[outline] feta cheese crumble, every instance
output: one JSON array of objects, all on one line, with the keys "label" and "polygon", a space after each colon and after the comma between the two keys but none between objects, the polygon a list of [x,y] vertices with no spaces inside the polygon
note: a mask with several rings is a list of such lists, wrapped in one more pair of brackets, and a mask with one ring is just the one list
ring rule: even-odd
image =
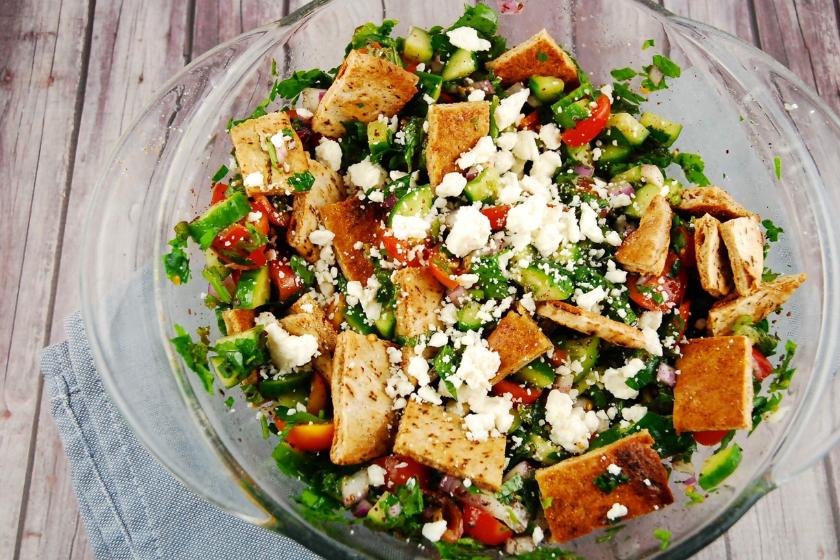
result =
[{"label": "feta cheese crumble", "polygon": [[619,519],[627,515],[628,511],[627,507],[624,506],[616,502],[610,509],[607,514],[607,518],[612,521]]},{"label": "feta cheese crumble", "polygon": [[446,240],[446,246],[456,257],[464,257],[469,253],[485,246],[492,232],[489,219],[473,206],[464,206],[459,209],[455,216],[455,222]]},{"label": "feta cheese crumble", "polygon": [[447,527],[447,521],[443,519],[439,521],[427,523],[424,524],[421,531],[423,536],[432,542],[438,542],[446,531]]},{"label": "feta cheese crumble", "polygon": [[289,374],[294,368],[303,366],[309,363],[318,352],[318,341],[314,336],[307,334],[300,336],[295,336],[290,334],[282,328],[279,322],[275,321],[265,325],[265,332],[267,336],[267,345],[272,362],[274,366],[280,374]]},{"label": "feta cheese crumble", "polygon": [[339,171],[341,165],[342,153],[341,148],[339,143],[326,137],[322,137],[318,146],[315,147],[315,155],[317,161],[333,171]]}]

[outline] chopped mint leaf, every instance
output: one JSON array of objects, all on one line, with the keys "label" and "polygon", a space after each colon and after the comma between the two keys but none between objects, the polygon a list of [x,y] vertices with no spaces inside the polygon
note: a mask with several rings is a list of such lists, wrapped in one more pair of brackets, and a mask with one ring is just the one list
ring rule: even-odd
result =
[{"label": "chopped mint leaf", "polygon": [[681,68],[667,57],[662,55],[653,55],[653,63],[662,70],[663,73],[666,77],[677,78],[681,77]]},{"label": "chopped mint leaf", "polygon": [[663,529],[658,529],[654,531],[654,537],[662,541],[660,547],[660,551],[665,551],[668,546],[670,538],[671,538],[672,534],[671,532]]},{"label": "chopped mint leaf", "polygon": [[612,70],[610,73],[613,78],[620,81],[624,81],[629,80],[636,76],[637,72],[627,66],[626,68]]},{"label": "chopped mint leaf", "polygon": [[212,180],[214,183],[220,181],[228,174],[229,170],[227,166],[221,165],[217,172],[213,175]]},{"label": "chopped mint leaf", "polygon": [[232,407],[234,403],[234,397],[229,397],[225,400],[225,404],[228,408],[232,408]]},{"label": "chopped mint leaf", "polygon": [[272,91],[272,94],[290,101],[293,107],[301,92],[305,89],[310,88],[320,88],[324,89],[329,88],[333,81],[333,77],[318,69],[314,69],[307,71],[295,71],[292,76],[275,84]]},{"label": "chopped mint leaf", "polygon": [[772,220],[766,219],[762,221],[762,224],[766,230],[766,234],[768,239],[772,242],[777,242],[779,234],[785,232],[782,228],[775,226]]},{"label": "chopped mint leaf", "polygon": [[645,41],[642,47],[642,50],[646,50],[651,47],[655,47],[655,43],[654,39],[650,39]]},{"label": "chopped mint leaf", "polygon": [[618,485],[629,483],[630,479],[622,472],[615,474],[609,472],[605,472],[594,479],[593,484],[606,494],[610,494]]},{"label": "chopped mint leaf", "polygon": [[447,344],[443,346],[433,362],[433,368],[439,374],[451,396],[457,400],[457,391],[453,383],[450,379],[454,374],[460,365],[460,358],[452,346]]},{"label": "chopped mint leaf", "polygon": [[464,13],[447,31],[466,26],[473,28],[481,34],[488,36],[494,36],[498,29],[498,14],[492,9],[486,5],[482,4],[478,4],[473,7],[466,5]]},{"label": "chopped mint leaf", "polygon": [[547,61],[548,60],[548,56],[544,53],[542,52],[538,52],[537,59],[538,57],[539,62],[543,63]]},{"label": "chopped mint leaf", "polygon": [[781,161],[779,157],[775,157],[774,160],[775,172],[778,180],[782,179],[781,178],[781,165],[782,167]]},{"label": "chopped mint leaf", "polygon": [[516,496],[516,492],[524,487],[525,481],[520,474],[516,474],[502,484],[500,491],[495,493],[497,499],[508,506]]},{"label": "chopped mint leaf", "polygon": [[312,187],[314,185],[315,179],[311,172],[308,170],[302,173],[296,173],[288,179],[288,183],[292,186],[296,192],[308,192]]}]

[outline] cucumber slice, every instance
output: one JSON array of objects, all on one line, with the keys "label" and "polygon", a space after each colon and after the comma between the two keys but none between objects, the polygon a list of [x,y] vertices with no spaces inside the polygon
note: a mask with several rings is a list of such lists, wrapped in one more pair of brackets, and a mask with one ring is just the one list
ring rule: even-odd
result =
[{"label": "cucumber slice", "polygon": [[733,473],[739,465],[742,459],[742,450],[738,445],[733,443],[730,447],[720,451],[708,458],[704,463],[700,471],[699,484],[704,490],[709,490],[717,486]]},{"label": "cucumber slice", "polygon": [[200,216],[188,224],[187,228],[192,239],[199,244],[202,250],[206,250],[221,231],[245,217],[252,210],[247,198],[242,192],[237,192],[228,198],[215,204],[209,208]]},{"label": "cucumber slice", "polygon": [[661,188],[651,184],[645,184],[636,190],[635,197],[630,205],[624,208],[626,215],[635,218],[641,218],[654,197],[660,194]]},{"label": "cucumber slice", "polygon": [[387,225],[391,227],[395,216],[412,216],[423,217],[431,210],[433,202],[434,196],[432,189],[430,185],[424,185],[416,188],[410,191],[397,201],[388,217]]},{"label": "cucumber slice", "polygon": [[406,114],[425,118],[428,112],[429,104],[426,100],[427,95],[436,101],[439,99],[442,89],[443,80],[440,76],[423,72],[416,71],[414,73],[419,79],[416,85],[418,91],[405,108]]},{"label": "cucumber slice", "polygon": [[264,329],[264,327],[260,325],[242,332],[227,336],[221,337],[214,342],[214,346],[218,347],[227,343],[234,343],[238,340],[244,340],[249,339],[255,343],[258,343],[260,336]]},{"label": "cucumber slice", "polygon": [[299,372],[295,372],[277,379],[266,379],[261,381],[259,385],[259,391],[262,397],[266,399],[275,399],[291,391],[310,384],[312,375],[312,371],[303,371]]},{"label": "cucumber slice", "polygon": [[678,138],[682,130],[683,126],[663,118],[651,112],[644,112],[640,119],[640,123],[647,128],[650,132],[651,139],[665,147],[670,147]]},{"label": "cucumber slice", "polygon": [[515,281],[525,288],[530,290],[535,301],[561,300],[569,299],[573,292],[573,284],[568,272],[558,265],[552,262],[543,260],[534,262],[526,268],[520,270],[516,276]]},{"label": "cucumber slice", "polygon": [[371,153],[375,154],[380,152],[387,148],[389,144],[389,130],[388,123],[378,120],[368,123],[367,128],[368,142]]},{"label": "cucumber slice", "polygon": [[641,166],[634,166],[627,170],[614,176],[611,180],[611,182],[616,183],[623,181],[625,181],[631,184],[640,184],[642,179],[641,170]]},{"label": "cucumber slice", "polygon": [[242,309],[254,309],[267,303],[270,298],[271,285],[268,265],[258,269],[243,271],[239,279],[234,297],[239,303],[235,308]]},{"label": "cucumber slice", "polygon": [[533,451],[532,455],[533,459],[546,466],[554,465],[559,462],[563,452],[561,448],[550,441],[534,433],[529,435],[529,445]]},{"label": "cucumber slice", "polygon": [[490,124],[489,135],[495,139],[499,137],[500,133],[499,129],[495,121],[494,114],[499,105],[500,101],[498,96],[494,95],[492,98],[490,105]]},{"label": "cucumber slice", "polygon": [[566,340],[559,348],[565,351],[570,361],[578,361],[582,367],[582,371],[575,374],[574,382],[576,383],[584,379],[592,369],[599,355],[599,350],[600,338],[595,336],[589,336],[577,339]]},{"label": "cucumber slice", "polygon": [[207,263],[207,267],[216,269],[221,279],[224,279],[231,274],[232,270],[228,267],[225,264],[218,256],[215,250],[211,247],[205,251],[205,258]]},{"label": "cucumber slice", "polygon": [[404,58],[415,62],[422,63],[429,62],[432,58],[434,53],[431,38],[427,31],[417,27],[412,28],[405,40],[402,54]]},{"label": "cucumber slice", "polygon": [[575,147],[570,146],[564,143],[565,150],[567,155],[570,160],[586,165],[592,165],[592,150],[590,144],[584,144],[583,146]]},{"label": "cucumber slice", "polygon": [[480,175],[467,184],[464,191],[468,199],[472,202],[479,201],[487,203],[492,203],[497,195],[499,189],[500,175],[495,167],[489,167],[483,171]]},{"label": "cucumber slice", "polygon": [[219,356],[211,356],[210,361],[214,368],[218,379],[225,388],[230,388],[239,384],[247,375],[243,376],[232,370],[229,366],[225,364],[225,360]]},{"label": "cucumber slice", "polygon": [[311,391],[310,385],[302,384],[301,385],[279,396],[274,399],[277,404],[290,408],[295,409],[298,404],[306,405],[308,401]]},{"label": "cucumber slice", "polygon": [[607,125],[609,127],[613,127],[621,131],[624,136],[631,145],[636,146],[641,145],[651,132],[631,115],[627,113],[617,113],[610,116]]},{"label": "cucumber slice", "polygon": [[521,426],[523,422],[522,413],[521,415],[520,407],[516,406],[518,407],[513,407],[510,411],[510,413],[513,417],[513,421],[510,428],[507,432],[507,434],[511,434],[517,430]]},{"label": "cucumber slice", "polygon": [[479,318],[478,315],[481,309],[481,303],[474,301],[468,301],[457,313],[457,317],[458,321],[457,326],[460,331],[465,332],[473,330],[477,330],[488,324]]},{"label": "cucumber slice", "polygon": [[463,78],[470,75],[478,69],[476,54],[474,52],[463,49],[458,49],[452,55],[443,70],[441,74],[443,81],[449,81]]},{"label": "cucumber slice", "polygon": [[556,263],[563,265],[565,265],[571,262],[576,263],[580,260],[582,256],[580,248],[575,244],[569,244],[560,247],[551,257],[551,260]]},{"label": "cucumber slice", "polygon": [[532,76],[529,80],[529,86],[534,96],[541,102],[545,104],[552,104],[559,100],[564,90],[564,82],[559,78],[548,76]]},{"label": "cucumber slice", "polygon": [[367,322],[367,318],[365,313],[361,306],[357,305],[352,307],[346,307],[343,311],[344,318],[350,328],[355,331],[365,336],[373,333],[374,327]]},{"label": "cucumber slice", "polygon": [[633,148],[621,132],[616,128],[607,127],[598,137],[603,144],[600,146],[601,152],[600,158],[596,161],[596,166],[601,169],[608,168],[614,164],[623,163],[627,161],[633,153]]},{"label": "cucumber slice", "polygon": [[380,338],[388,340],[393,340],[396,323],[395,313],[389,309],[382,311],[378,320],[374,322],[374,325],[379,334]]},{"label": "cucumber slice", "polygon": [[578,121],[583,120],[589,117],[591,113],[588,99],[583,99],[565,104],[567,97],[552,106],[555,122],[563,128],[566,129],[574,128]]},{"label": "cucumber slice", "polygon": [[517,372],[512,378],[515,382],[539,389],[546,389],[553,385],[556,375],[552,367],[547,363],[540,359],[533,361]]},{"label": "cucumber slice", "polygon": [[387,507],[388,502],[391,495],[386,490],[372,508],[369,511],[366,517],[372,524],[379,526],[384,526],[388,524]]},{"label": "cucumber slice", "polygon": [[669,204],[673,206],[677,206],[681,203],[682,199],[682,193],[684,189],[683,185],[674,179],[665,179],[665,186],[667,186],[669,190],[668,198]]}]

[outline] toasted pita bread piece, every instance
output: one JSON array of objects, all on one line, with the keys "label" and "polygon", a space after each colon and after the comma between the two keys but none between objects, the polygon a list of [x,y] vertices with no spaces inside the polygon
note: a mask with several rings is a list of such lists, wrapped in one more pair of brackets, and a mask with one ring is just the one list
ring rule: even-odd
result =
[{"label": "toasted pita bread piece", "polygon": [[431,185],[435,188],[447,173],[460,171],[456,163],[461,154],[472,149],[480,139],[489,133],[490,117],[490,104],[485,101],[430,105],[427,119],[429,124],[428,131],[428,144],[426,150],[427,169]]},{"label": "toasted pita bread piece", "polygon": [[501,361],[499,369],[495,377],[490,380],[491,384],[497,383],[509,375],[518,371],[554,346],[528,314],[521,314],[511,309],[488,338],[488,347],[499,354]]},{"label": "toasted pita bread piece", "polygon": [[[335,234],[333,245],[336,259],[347,281],[360,281],[364,286],[375,271],[372,264],[365,251],[374,245],[378,246],[380,225],[384,212],[379,204],[366,203],[355,197],[322,207],[318,211],[326,229]],[[357,242],[361,242],[363,246],[359,249],[355,248]]]},{"label": "toasted pita bread piece", "polygon": [[565,84],[578,85],[578,72],[573,60],[553,39],[544,28],[531,38],[508,51],[486,65],[488,69],[492,69],[505,85],[526,81],[532,76],[550,76],[560,78]]},{"label": "toasted pita bread piece", "polygon": [[586,334],[595,335],[613,344],[631,348],[645,348],[645,342],[644,336],[639,330],[624,324],[559,301],[538,302],[536,311],[538,315],[545,317],[561,325]]},{"label": "toasted pita bread piece", "polygon": [[663,272],[670,242],[670,233],[672,218],[672,212],[669,204],[663,196],[657,195],[651,201],[641,219],[639,228],[627,237],[616,252],[616,259],[628,271],[657,276]]},{"label": "toasted pita bread piece", "polygon": [[680,346],[682,354],[675,364],[679,373],[674,390],[674,403],[673,422],[677,432],[743,429],[752,429],[753,387],[752,346],[749,338],[732,336],[692,339]]},{"label": "toasted pita bread piece", "polygon": [[681,202],[675,209],[698,217],[709,214],[720,220],[726,220],[743,217],[748,217],[753,214],[738,203],[724,190],[716,186],[688,188],[681,193]]},{"label": "toasted pita bread piece", "polygon": [[338,336],[333,362],[331,385],[335,430],[330,455],[331,462],[339,465],[356,464],[378,457],[390,452],[395,436],[396,413],[393,409],[393,401],[384,391],[391,374],[387,350],[391,344],[372,335],[366,337],[351,331],[344,331]]},{"label": "toasted pita bread piece", "polygon": [[320,257],[320,247],[313,244],[309,239],[310,234],[318,229],[319,221],[319,214],[318,209],[327,205],[339,202],[346,197],[346,193],[341,176],[314,160],[309,159],[310,171],[315,178],[312,188],[307,192],[299,194],[294,197],[293,210],[286,236],[287,243],[299,253],[307,261],[314,264]]},{"label": "toasted pita bread piece", "polygon": [[222,312],[222,316],[227,330],[227,334],[231,335],[240,333],[255,327],[255,312],[253,309],[249,310],[241,309],[230,309]]},{"label": "toasted pita bread piece", "polygon": [[728,255],[720,233],[720,222],[712,216],[707,214],[695,221],[695,233],[694,238],[697,266],[702,286],[705,291],[716,298],[723,298],[733,290],[733,277]]},{"label": "toasted pita bread piece", "polygon": [[481,487],[495,492],[501,488],[505,457],[505,446],[506,438],[502,436],[491,438],[484,442],[472,441],[468,439],[460,417],[428,403],[421,404],[412,399],[408,403],[401,419],[393,450],[396,454],[408,456],[422,464],[463,479],[468,478]]},{"label": "toasted pita bread piece", "polygon": [[[282,195],[293,194],[296,190],[286,182],[297,173],[303,173],[309,170],[308,158],[301,142],[293,128],[288,114],[284,112],[274,112],[255,119],[248,120],[230,129],[230,136],[244,180],[251,174],[260,173],[264,183],[259,186],[246,186],[246,194]],[[268,146],[273,136],[282,133],[292,139],[286,141],[287,155],[277,168],[272,165]]]},{"label": "toasted pita bread piece", "polygon": [[336,345],[336,333],[323,311],[309,294],[304,294],[290,309],[292,314],[280,320],[281,326],[292,335],[299,336],[309,334],[317,338],[320,355],[312,359],[312,367],[329,381],[332,375],[332,361]]},{"label": "toasted pita bread piece", "polygon": [[[433,327],[441,328],[442,324],[438,316],[435,312],[440,306],[445,296],[445,287],[424,267],[406,267],[395,272],[392,278],[397,290],[397,299],[395,311],[396,319],[396,333],[398,337],[412,338],[428,333]],[[417,355],[414,346],[402,346],[402,367],[411,382],[416,384],[416,380],[408,372],[408,364],[410,359]],[[436,354],[437,348],[427,346],[422,353],[424,358],[431,359]]]},{"label": "toasted pita bread piece", "polygon": [[[543,504],[550,503],[545,509],[545,515],[550,527],[553,542],[562,543],[616,523],[606,515],[616,503],[627,507],[627,514],[620,518],[621,522],[646,514],[671,504],[675,501],[668,485],[668,475],[657,452],[650,447],[655,443],[647,430],[641,430],[611,444],[563,461],[555,465],[537,470],[535,476],[538,483]],[[611,464],[619,467],[622,473],[630,479],[628,483],[620,484],[608,495],[593,482],[607,472]]]},{"label": "toasted pita bread piece", "polygon": [[351,51],[338,71],[336,78],[319,103],[312,120],[312,130],[330,138],[340,137],[346,132],[342,123],[351,120],[366,123],[376,120],[381,113],[390,118],[406,105],[417,92],[416,85],[419,78],[414,74],[386,60],[356,51]]},{"label": "toasted pita bread piece", "polygon": [[760,287],[763,270],[763,236],[759,227],[758,216],[754,216],[732,219],[720,225],[721,236],[726,246],[733,274],[735,289],[738,294],[746,295]]},{"label": "toasted pita bread piece", "polygon": [[781,277],[761,285],[760,289],[746,296],[737,297],[733,295],[713,305],[709,313],[706,328],[709,334],[713,336],[724,336],[733,334],[732,327],[741,316],[748,315],[755,322],[761,321],[787,301],[794,292],[806,280],[806,273],[797,275]]}]

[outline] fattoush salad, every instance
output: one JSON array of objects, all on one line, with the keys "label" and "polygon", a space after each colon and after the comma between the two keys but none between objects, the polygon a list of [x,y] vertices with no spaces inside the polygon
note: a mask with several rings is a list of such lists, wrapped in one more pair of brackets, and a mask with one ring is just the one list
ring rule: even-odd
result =
[{"label": "fattoush salad", "polygon": [[[271,85],[270,95],[247,119],[229,121],[232,160],[212,177],[212,205],[193,221],[179,223],[163,266],[175,285],[189,281],[188,239],[205,255],[206,306],[215,311],[222,336],[211,343],[209,325],[194,338],[178,325],[173,345],[210,391],[254,409],[265,438],[277,441],[273,456],[281,470],[309,485],[297,500],[303,513],[321,521],[356,522],[437,548],[445,559],[476,551],[544,559],[566,554],[553,546],[603,528],[606,541],[630,519],[674,504],[669,478],[680,476],[691,504],[704,499],[737,468],[743,452],[732,436],[783,416],[782,394],[790,384],[795,343],[787,342],[782,354],[768,320],[805,280],[805,275],[780,276],[763,267],[767,250],[783,231],[708,182],[701,157],[675,148],[682,126],[643,108],[648,96],[681,75],[679,65],[657,53],[648,67],[612,70],[613,83],[597,86],[545,30],[511,49],[497,32],[497,12],[479,3],[449,27],[411,28],[406,37],[392,37],[395,20],[357,27],[338,69],[299,71]],[[717,447],[701,465],[691,461],[698,445]],[[666,547],[669,532],[656,533]]]}]

